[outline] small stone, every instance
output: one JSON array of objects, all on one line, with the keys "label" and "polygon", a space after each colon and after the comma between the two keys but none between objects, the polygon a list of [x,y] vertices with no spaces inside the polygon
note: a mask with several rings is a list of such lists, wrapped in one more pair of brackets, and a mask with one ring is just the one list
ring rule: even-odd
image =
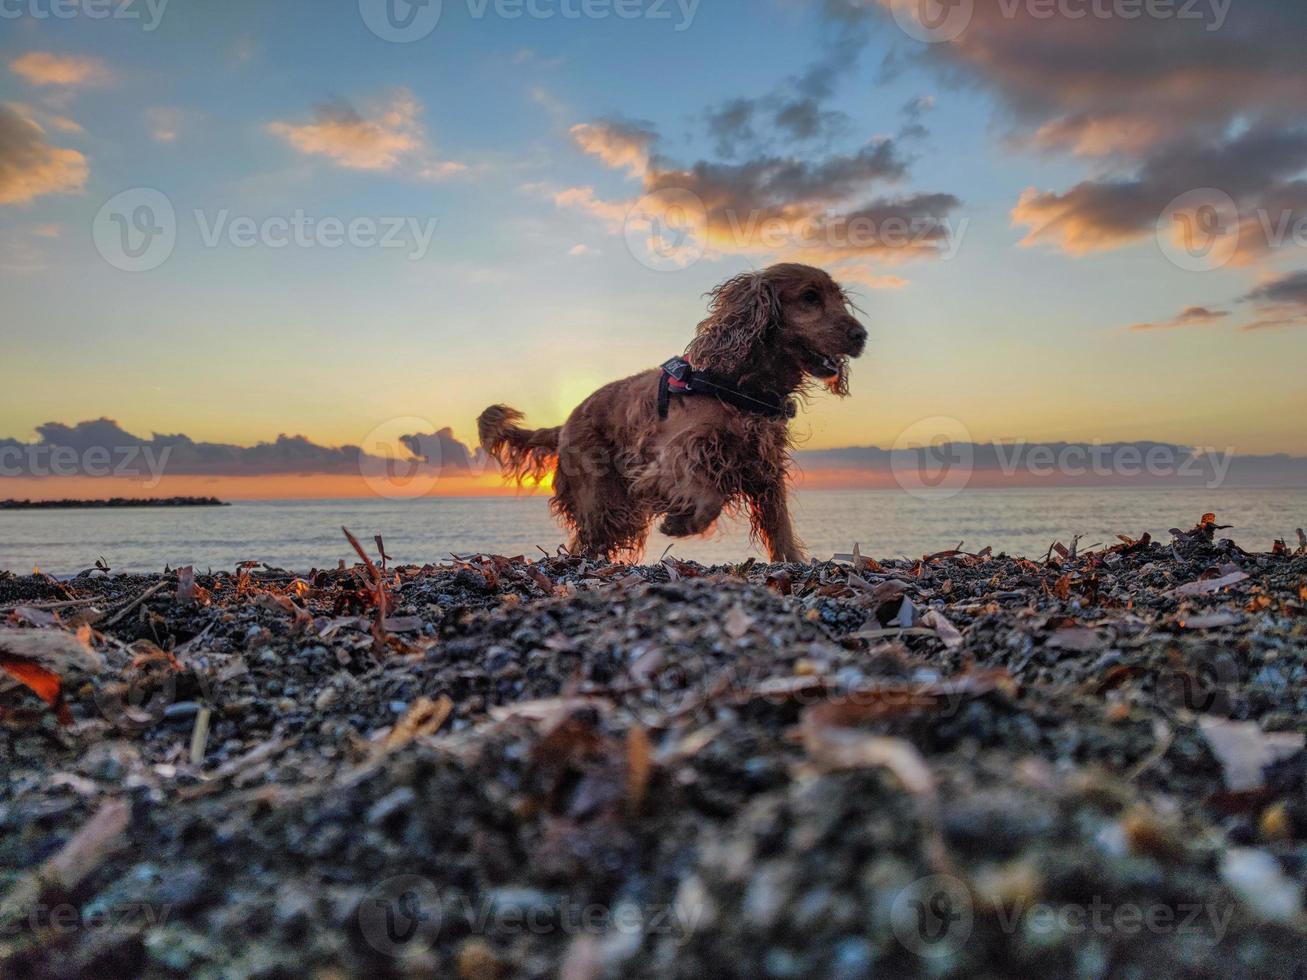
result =
[{"label": "small stone", "polygon": [[506,972],[506,965],[495,953],[488,943],[483,938],[471,938],[464,942],[457,955],[457,967],[460,980],[496,980]]},{"label": "small stone", "polygon": [[180,701],[167,706],[164,711],[164,718],[168,721],[182,721],[193,718],[198,712],[200,705],[194,701]]},{"label": "small stone", "polygon": [[1262,814],[1259,823],[1259,829],[1263,838],[1273,841],[1283,841],[1292,838],[1292,821],[1286,801],[1279,801],[1265,810]]},{"label": "small stone", "polygon": [[1267,921],[1291,924],[1302,911],[1302,893],[1300,885],[1286,877],[1275,857],[1265,851],[1253,848],[1230,848],[1221,861],[1221,875],[1247,908],[1259,917]]},{"label": "small stone", "polygon": [[1175,861],[1182,859],[1186,850],[1180,828],[1165,820],[1148,808],[1140,806],[1131,809],[1122,819],[1122,828],[1125,841],[1133,852],[1162,860]]},{"label": "small stone", "polygon": [[334,687],[327,687],[322,690],[315,699],[314,704],[315,710],[322,712],[329,710],[339,699],[339,691]]}]

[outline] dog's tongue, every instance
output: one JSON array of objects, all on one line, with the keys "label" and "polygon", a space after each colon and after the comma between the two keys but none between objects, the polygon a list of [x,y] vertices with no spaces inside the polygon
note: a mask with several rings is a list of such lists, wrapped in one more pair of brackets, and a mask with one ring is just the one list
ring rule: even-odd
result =
[{"label": "dog's tongue", "polygon": [[848,362],[846,358],[841,357],[834,359],[827,359],[828,364],[833,370],[833,374],[824,380],[827,387],[834,394],[842,395],[847,393],[847,376]]}]

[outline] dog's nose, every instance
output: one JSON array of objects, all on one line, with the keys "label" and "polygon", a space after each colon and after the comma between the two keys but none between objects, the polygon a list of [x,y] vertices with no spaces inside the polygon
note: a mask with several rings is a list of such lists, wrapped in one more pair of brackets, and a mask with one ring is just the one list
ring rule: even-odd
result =
[{"label": "dog's nose", "polygon": [[865,343],[868,337],[867,330],[860,324],[855,321],[849,325],[849,336],[851,341],[855,344],[860,346]]}]

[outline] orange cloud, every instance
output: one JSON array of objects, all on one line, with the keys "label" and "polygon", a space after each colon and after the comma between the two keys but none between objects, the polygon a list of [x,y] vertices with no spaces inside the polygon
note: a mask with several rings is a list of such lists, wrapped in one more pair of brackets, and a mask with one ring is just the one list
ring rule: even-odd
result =
[{"label": "orange cloud", "polygon": [[302,154],[324,156],[344,169],[390,172],[404,170],[421,179],[435,180],[447,177],[467,169],[463,164],[435,159],[420,118],[423,111],[422,103],[405,88],[394,90],[388,101],[367,107],[364,114],[345,102],[321,105],[314,110],[314,121],[305,123],[274,121],[266,126],[269,132],[283,139]]},{"label": "orange cloud", "polygon": [[1139,332],[1216,324],[1226,319],[1231,315],[1228,311],[1213,310],[1206,307],[1197,306],[1188,308],[1173,318],[1163,321],[1139,323],[1132,325],[1129,330],[1135,332]]},{"label": "orange cloud", "polygon": [[625,233],[636,248],[643,240],[660,264],[687,265],[704,255],[772,256],[833,267],[844,279],[875,288],[897,288],[905,283],[900,277],[882,275],[873,266],[948,255],[956,241],[948,216],[961,204],[954,196],[943,193],[864,199],[869,187],[902,179],[907,168],[894,140],[872,140],[853,153],[814,160],[792,156],[762,156],[739,163],[699,162],[688,168],[675,167],[653,153],[657,134],[639,124],[603,121],[571,128],[577,146],[609,167],[641,179],[643,194],[630,200],[604,200],[589,186],[572,187],[552,194],[556,206],[582,211],[602,222],[611,234]]},{"label": "orange cloud", "polygon": [[109,80],[109,72],[100,60],[92,57],[69,55],[58,55],[47,52],[29,52],[17,58],[10,63],[11,70],[33,85],[74,86],[99,83]]},{"label": "orange cloud", "polygon": [[89,175],[89,168],[85,156],[76,150],[52,146],[45,138],[44,129],[9,105],[0,105],[0,204],[22,204],[44,195],[73,192],[83,188]]},{"label": "orange cloud", "polygon": [[595,156],[611,169],[626,169],[633,177],[643,177],[649,170],[651,147],[656,135],[644,125],[614,121],[602,121],[596,123],[574,125],[570,132],[577,145],[583,152]]}]

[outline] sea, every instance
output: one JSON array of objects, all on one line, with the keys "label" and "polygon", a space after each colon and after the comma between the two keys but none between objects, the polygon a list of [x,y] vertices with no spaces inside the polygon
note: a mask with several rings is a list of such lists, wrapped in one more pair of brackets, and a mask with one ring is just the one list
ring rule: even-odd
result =
[{"label": "sea", "polygon": [[[232,570],[239,562],[254,561],[302,573],[357,560],[341,529],[347,528],[372,551],[378,534],[394,562],[420,565],[449,559],[451,555],[487,554],[536,556],[555,553],[566,538],[549,513],[547,498],[541,494],[504,498],[457,498],[240,501],[226,507],[0,511],[0,568],[22,574],[37,569],[55,576],[73,575],[102,561],[114,571],[149,572],[189,565],[199,570]],[[968,489],[956,494],[914,494],[889,490],[807,491],[793,494],[792,509],[797,530],[810,554],[824,560],[858,546],[862,554],[879,558],[916,557],[957,547],[1042,558],[1056,540],[1068,545],[1079,534],[1081,549],[1116,542],[1119,535],[1169,540],[1169,528],[1189,529],[1208,511],[1232,528],[1223,533],[1249,551],[1269,551],[1278,537],[1297,547],[1297,528],[1307,527],[1307,489],[1198,489],[1037,488],[1033,489]],[[665,554],[706,563],[734,563],[760,554],[743,523],[725,520],[708,537],[674,540],[652,534],[645,558],[655,562]]]}]

